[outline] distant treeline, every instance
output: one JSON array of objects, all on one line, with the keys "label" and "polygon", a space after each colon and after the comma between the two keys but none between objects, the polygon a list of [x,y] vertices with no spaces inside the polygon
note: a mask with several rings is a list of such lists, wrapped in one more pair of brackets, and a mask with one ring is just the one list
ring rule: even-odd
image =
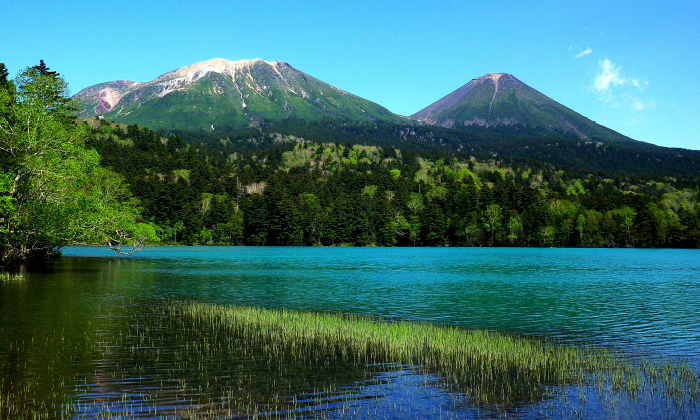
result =
[{"label": "distant treeline", "polygon": [[[307,138],[257,129],[243,130],[224,137],[204,133],[194,146],[174,135],[167,137],[147,129],[89,120],[93,135],[89,143],[101,156],[103,165],[123,175],[142,208],[142,218],[154,224],[162,244],[241,245],[410,246],[700,247],[700,223],[698,217],[698,177],[689,174],[673,177],[656,173],[583,171],[527,158],[504,159],[437,148],[408,148],[359,144],[356,136],[343,137],[336,129]],[[581,145],[579,151],[614,147]],[[404,126],[407,138],[413,136],[410,131],[428,128]],[[323,122],[311,127],[323,132]],[[360,130],[364,128],[348,126],[346,130]],[[583,154],[576,159],[594,159]],[[384,130],[369,125],[368,130]]]},{"label": "distant treeline", "polygon": [[532,162],[537,166],[542,162],[556,164],[559,168],[571,169],[594,173],[599,172],[651,176],[700,176],[700,151],[659,147],[652,144],[630,140],[611,140],[593,138],[582,140],[573,133],[542,127],[505,126],[485,127],[476,125],[458,129],[412,124],[399,124],[387,122],[357,122],[333,119],[318,121],[287,119],[278,121],[264,121],[259,128],[242,129],[221,127],[214,130],[172,130],[161,133],[167,136],[176,135],[191,144],[212,150],[254,151],[273,146],[271,135],[276,134],[299,137],[318,143],[332,142],[346,144],[368,145],[418,151],[422,156],[428,154],[448,154],[460,158],[474,157],[480,161],[495,159],[516,164]]}]

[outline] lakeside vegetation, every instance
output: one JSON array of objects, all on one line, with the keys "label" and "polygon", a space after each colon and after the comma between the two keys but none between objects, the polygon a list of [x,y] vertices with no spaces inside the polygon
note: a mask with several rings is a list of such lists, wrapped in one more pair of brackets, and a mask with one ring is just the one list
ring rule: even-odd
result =
[{"label": "lakeside vegetation", "polygon": [[294,357],[303,363],[321,364],[330,362],[363,366],[385,363],[423,367],[438,374],[451,387],[470,396],[478,404],[510,404],[541,399],[546,386],[597,384],[599,392],[621,392],[634,396],[637,392],[661,394],[673,399],[695,399],[700,397],[700,372],[695,372],[686,365],[643,363],[634,364],[601,348],[584,347],[482,330],[468,330],[456,327],[403,321],[391,321],[355,315],[314,313],[298,311],[226,306],[195,302],[170,304],[168,314],[174,317],[183,316],[194,321],[194,328],[210,329],[217,336],[229,334],[242,337],[253,345],[262,347],[281,358]]},{"label": "lakeside vegetation", "polygon": [[5,283],[20,283],[24,281],[24,275],[21,273],[10,273],[6,272],[2,271],[4,272],[0,272],[0,282]]},{"label": "lakeside vegetation", "polygon": [[[523,158],[507,158],[427,147],[423,150],[360,142],[354,133],[343,145],[338,139],[312,141],[292,134],[260,130],[207,143],[95,119],[80,122],[74,119],[64,80],[41,63],[22,72],[13,83],[0,66],[0,251],[3,264],[51,257],[68,244],[108,244],[118,252],[130,252],[148,243],[218,245],[385,246],[473,246],[700,247],[698,184],[691,159],[674,177],[663,168],[643,173],[586,171]],[[288,418],[310,411],[319,417],[353,417],[358,394],[338,392],[335,381],[320,384],[335,399],[332,408],[321,392],[301,402],[296,398],[312,389],[308,380],[292,384],[294,374],[302,372],[311,377],[316,369],[346,370],[345,382],[355,383],[373,370],[398,369],[434,376],[430,385],[466,397],[469,404],[498,412],[555,399],[575,388],[579,401],[597,393],[603,404],[643,406],[646,414],[695,415],[698,410],[700,373],[686,365],[629,361],[608,351],[498,333],[364,317],[172,302],[160,314],[167,324],[155,329],[136,323],[134,332],[118,343],[129,351],[128,358],[148,363],[109,374],[135,379],[161,362],[166,346],[152,345],[170,331],[178,345],[169,357],[196,377],[193,384],[182,383],[172,406],[132,407],[125,393],[120,401],[84,403],[72,400],[63,380],[44,394],[23,378],[0,382],[0,417],[62,418],[64,414],[114,418],[136,415],[204,417],[240,415]],[[211,375],[206,366],[211,353],[219,351],[219,364],[231,364],[231,355],[241,351],[266,371],[262,379],[234,385]],[[2,272],[0,284],[23,283],[24,275]],[[205,389],[209,402],[186,400],[194,388]],[[285,380],[289,395],[279,395],[276,383]],[[70,342],[72,359],[85,338]],[[85,347],[97,353],[97,340]],[[604,146],[585,144],[588,151]],[[15,343],[10,343],[10,352],[19,351]],[[232,390],[245,390],[243,399]]]},{"label": "lakeside vegetation", "polygon": [[138,204],[132,199],[123,178],[100,165],[100,157],[95,150],[85,145],[90,135],[84,124],[77,123],[66,83],[58,73],[50,70],[42,60],[39,65],[25,68],[14,80],[9,79],[5,66],[0,62],[0,261],[5,265],[31,260],[46,260],[57,255],[61,247],[77,243],[99,243],[120,246],[150,239],[149,225],[140,222]]}]

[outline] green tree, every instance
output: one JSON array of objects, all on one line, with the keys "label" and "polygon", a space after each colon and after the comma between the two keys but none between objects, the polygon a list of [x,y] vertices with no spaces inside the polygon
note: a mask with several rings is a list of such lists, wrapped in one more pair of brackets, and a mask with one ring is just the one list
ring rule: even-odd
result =
[{"label": "green tree", "polygon": [[467,246],[480,246],[481,244],[482,231],[477,222],[475,217],[470,217],[467,223],[462,232],[462,236],[463,236]]},{"label": "green tree", "polygon": [[508,224],[508,233],[509,231],[508,238],[513,246],[515,243],[522,234],[523,229],[522,224],[520,220],[520,216],[516,215],[510,218]]},{"label": "green tree", "polygon": [[426,208],[425,215],[425,221],[422,223],[425,228],[425,237],[426,245],[433,246],[443,246],[447,245],[446,231],[447,223],[445,216],[441,208],[434,203],[430,203]]},{"label": "green tree", "polygon": [[604,240],[600,234],[601,225],[604,220],[604,215],[601,213],[594,210],[586,210],[580,214],[577,220],[577,225],[576,229],[579,231],[581,240],[581,246],[594,247],[599,247],[604,245]]},{"label": "green tree", "polygon": [[178,240],[178,235],[179,233],[184,231],[185,230],[185,226],[183,222],[182,221],[178,221],[174,224],[173,228],[173,232],[174,240],[177,244]]},{"label": "green tree", "polygon": [[5,100],[11,103],[14,97],[14,83],[8,78],[9,74],[5,65],[0,62],[0,91],[4,91],[6,96],[5,95]]},{"label": "green tree", "polygon": [[244,234],[247,244],[261,246],[267,244],[268,238],[268,227],[269,225],[267,207],[263,196],[259,194],[251,194],[244,202],[243,210],[244,218]]},{"label": "green tree", "polygon": [[298,198],[298,203],[300,218],[300,222],[303,232],[303,238],[308,245],[315,245],[321,243],[322,222],[322,209],[318,197],[311,193],[301,193]]},{"label": "green tree", "polygon": [[100,167],[98,153],[86,148],[87,126],[75,123],[66,82],[55,72],[50,71],[42,61],[40,65],[26,69],[17,77],[13,87],[7,83],[0,83],[0,177],[5,181],[2,190],[3,200],[2,230],[0,244],[3,261],[19,261],[31,258],[47,258],[57,253],[60,248],[71,243],[108,243],[119,252],[126,252],[123,246],[130,246],[132,251],[149,241],[156,240],[154,228],[136,222],[138,216],[137,203],[131,199],[122,177]]},{"label": "green tree", "polygon": [[586,232],[586,218],[583,213],[578,216],[578,217],[576,221],[576,229],[579,233],[579,236],[580,246],[585,246]]},{"label": "green tree", "polygon": [[489,246],[493,246],[495,237],[495,233],[497,229],[501,226],[502,210],[499,204],[491,204],[487,206],[483,220],[484,225],[485,229],[491,233],[490,237]]},{"label": "green tree", "polygon": [[544,246],[550,247],[554,246],[554,240],[556,232],[555,228],[548,225],[540,229],[541,244]]},{"label": "green tree", "polygon": [[622,234],[625,239],[627,246],[634,246],[634,242],[633,240],[632,233],[634,226],[634,221],[637,212],[633,209],[628,206],[624,206],[624,207],[610,211],[611,216],[614,218],[620,228]]},{"label": "green tree", "polygon": [[409,238],[415,246],[420,236],[422,226],[421,219],[421,214],[425,207],[423,203],[422,195],[419,193],[410,193],[410,197],[406,205],[409,210],[409,216],[408,220],[409,224]]}]

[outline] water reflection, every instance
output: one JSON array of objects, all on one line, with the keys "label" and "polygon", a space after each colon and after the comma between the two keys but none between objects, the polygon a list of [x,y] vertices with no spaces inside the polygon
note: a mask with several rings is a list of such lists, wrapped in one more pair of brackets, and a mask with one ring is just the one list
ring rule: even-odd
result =
[{"label": "water reflection", "polygon": [[[700,292],[699,252],[688,250],[371,249],[257,248],[152,248],[131,259],[116,258],[108,250],[72,248],[45,272],[28,274],[22,284],[0,284],[0,391],[26,403],[33,397],[49,411],[62,406],[76,411],[76,417],[89,417],[107,409],[128,416],[153,417],[154,400],[163,412],[179,413],[214,408],[225,415],[239,413],[253,401],[266,401],[259,411],[270,412],[291,407],[318,413],[325,401],[331,408],[365,410],[379,398],[386,407],[409,405],[410,395],[423,395],[424,402],[414,404],[411,414],[444,413],[445,417],[498,416],[461,400],[458,393],[432,385],[436,378],[410,369],[351,369],[345,366],[297,366],[277,360],[251,359],[245,346],[200,349],[196,338],[184,337],[153,314],[155,309],[168,299],[365,314],[555,337],[615,347],[631,354],[676,360],[685,359],[700,367],[700,317],[696,308]],[[534,416],[532,403],[523,409],[523,417]],[[201,352],[206,358],[194,358],[188,351]],[[401,412],[387,417],[402,418]]]},{"label": "water reflection", "polygon": [[[492,249],[356,249],[280,248],[183,248],[154,248],[142,253],[137,260],[97,259],[94,264],[128,263],[130,269],[122,268],[119,275],[129,274],[138,278],[120,282],[130,295],[146,298],[170,297],[180,299],[192,299],[225,304],[251,305],[322,311],[339,311],[400,318],[596,342],[644,352],[653,356],[689,359],[691,363],[700,364],[697,350],[700,346],[700,318],[697,314],[696,303],[700,294],[700,250]],[[70,249],[67,255],[90,255],[112,256],[107,250]]]}]

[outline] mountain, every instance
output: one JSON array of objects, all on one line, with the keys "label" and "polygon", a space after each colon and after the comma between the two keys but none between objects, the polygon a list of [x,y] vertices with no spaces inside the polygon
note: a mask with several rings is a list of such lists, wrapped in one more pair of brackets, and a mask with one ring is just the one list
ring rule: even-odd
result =
[{"label": "mountain", "polygon": [[155,129],[164,128],[191,129],[214,128],[224,126],[253,126],[266,119],[277,120],[291,118],[318,120],[325,118],[345,118],[358,121],[408,121],[377,104],[336,88],[296,69],[288,64],[279,61],[269,62],[258,59],[252,60],[231,61],[223,59],[214,59],[167,72],[150,82],[114,81],[91,86],[82,90],[74,96],[78,104],[78,117],[87,117],[99,115],[111,120],[129,124],[135,123]]},{"label": "mountain", "polygon": [[505,126],[518,126],[570,133],[581,139],[587,139],[639,146],[644,143],[635,141],[623,135],[594,122],[546,96],[509,74],[503,73],[490,73],[475,79],[410,117],[426,124],[455,128],[478,125],[490,127]]}]

